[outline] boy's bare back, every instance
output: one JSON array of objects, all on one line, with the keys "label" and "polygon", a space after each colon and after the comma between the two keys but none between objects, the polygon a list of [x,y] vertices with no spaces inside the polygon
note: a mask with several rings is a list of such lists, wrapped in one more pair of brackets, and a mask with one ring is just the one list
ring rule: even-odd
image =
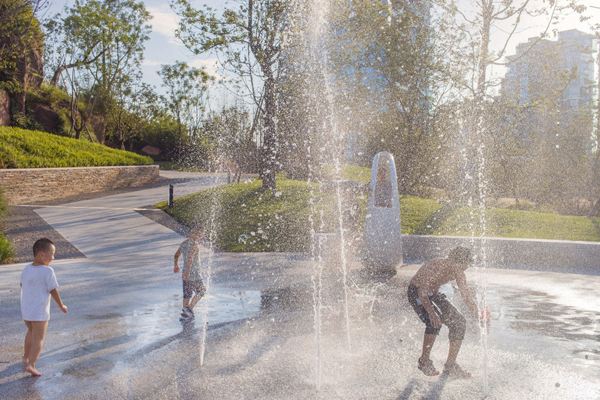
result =
[{"label": "boy's bare back", "polygon": [[464,279],[464,272],[457,264],[452,262],[447,259],[434,259],[424,264],[417,272],[411,280],[411,283],[418,288],[424,289],[431,292],[436,292],[439,288],[441,286],[451,281]]}]

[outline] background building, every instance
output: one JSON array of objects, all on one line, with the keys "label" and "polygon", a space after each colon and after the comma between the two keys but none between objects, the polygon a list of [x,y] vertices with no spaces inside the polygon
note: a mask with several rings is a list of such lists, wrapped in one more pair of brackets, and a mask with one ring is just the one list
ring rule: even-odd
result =
[{"label": "background building", "polygon": [[562,106],[567,109],[593,108],[596,82],[594,56],[595,46],[594,36],[577,30],[566,30],[558,33],[558,37],[555,41],[536,38],[530,38],[526,43],[522,43],[517,46],[515,55],[508,57],[509,63],[502,87],[502,95],[515,100],[521,105],[527,105],[540,100],[551,93],[556,91],[560,92]]}]

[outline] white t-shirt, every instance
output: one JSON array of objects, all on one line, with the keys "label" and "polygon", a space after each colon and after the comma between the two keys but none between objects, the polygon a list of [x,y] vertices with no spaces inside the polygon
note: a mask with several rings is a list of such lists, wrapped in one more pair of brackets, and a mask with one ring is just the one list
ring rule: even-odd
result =
[{"label": "white t-shirt", "polygon": [[39,266],[29,265],[22,271],[21,278],[21,309],[23,321],[48,321],[50,318],[50,292],[59,287],[53,268],[48,266]]}]

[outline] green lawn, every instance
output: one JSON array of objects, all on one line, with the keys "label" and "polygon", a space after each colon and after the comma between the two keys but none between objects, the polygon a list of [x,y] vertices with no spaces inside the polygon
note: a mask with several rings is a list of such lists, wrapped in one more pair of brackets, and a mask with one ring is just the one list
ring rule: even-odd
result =
[{"label": "green lawn", "polygon": [[[177,198],[173,209],[167,209],[165,202],[157,204],[179,221],[189,226],[196,224],[206,227],[211,226],[211,218],[213,214],[217,233],[216,243],[218,247],[228,251],[305,251],[309,245],[309,215],[311,215],[309,201],[311,197],[310,187],[306,182],[279,178],[278,183],[278,193],[262,192],[260,181],[256,180],[250,182],[224,186]],[[324,205],[327,195],[315,195],[315,209],[324,210],[325,229],[331,229],[334,212]],[[332,208],[333,202],[328,200],[327,205]],[[315,216],[315,224],[319,224],[320,219]],[[316,190],[316,185],[312,187]]]},{"label": "green lawn", "polygon": [[[277,195],[260,191],[260,181],[218,187],[175,199],[175,208],[167,209],[165,202],[158,205],[179,221],[189,226],[195,224],[210,226],[211,210],[215,210],[216,244],[221,250],[229,251],[307,251],[310,244],[310,187],[306,182],[279,178]],[[600,218],[561,215],[549,213],[492,208],[487,211],[487,236],[518,238],[600,241]],[[402,230],[404,234],[420,234],[462,236],[479,235],[477,231],[471,232],[469,223],[471,216],[467,208],[445,209],[435,200],[402,195],[401,204]],[[336,215],[332,194],[319,194],[313,185],[316,212],[313,218],[317,232],[320,221],[320,210],[323,210],[324,224],[323,232],[334,230]],[[360,210],[355,226],[349,229],[348,236],[361,236],[366,204],[365,198],[356,200]]]},{"label": "green lawn", "polygon": [[[364,184],[369,184],[371,176],[371,171],[369,167],[365,167],[352,164],[345,164],[341,166],[341,175],[342,179],[350,180]],[[327,164],[322,167],[322,171],[325,177],[332,178],[335,176],[335,170],[334,166],[330,164]]]},{"label": "green lawn", "polygon": [[[487,236],[494,236],[512,238],[524,238],[585,241],[600,241],[600,218],[579,216],[562,215],[551,213],[494,208],[486,211]],[[471,230],[468,225],[469,217],[469,209],[463,208],[456,211],[442,223],[435,233],[439,235],[471,235]],[[479,230],[475,230],[475,234],[480,234]]]},{"label": "green lawn", "polygon": [[61,167],[105,166],[128,165],[140,165],[151,164],[153,159],[130,152],[114,149],[103,145],[83,140],[78,140],[38,131],[33,131],[10,127],[0,127],[0,168],[28,168]]}]

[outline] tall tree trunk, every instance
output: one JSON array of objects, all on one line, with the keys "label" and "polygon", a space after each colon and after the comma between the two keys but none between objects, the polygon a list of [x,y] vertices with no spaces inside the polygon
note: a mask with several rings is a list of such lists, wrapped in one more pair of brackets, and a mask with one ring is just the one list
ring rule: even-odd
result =
[{"label": "tall tree trunk", "polygon": [[64,65],[59,65],[61,66],[57,67],[51,79],[50,84],[53,86],[58,86],[58,84],[60,77],[62,73],[66,68],[66,66]]},{"label": "tall tree trunk", "polygon": [[275,117],[276,113],[275,92],[275,81],[272,74],[266,74],[264,90],[265,111],[264,116],[264,133],[261,151],[261,165],[260,176],[262,180],[262,189],[274,191],[276,188],[277,151]]}]

